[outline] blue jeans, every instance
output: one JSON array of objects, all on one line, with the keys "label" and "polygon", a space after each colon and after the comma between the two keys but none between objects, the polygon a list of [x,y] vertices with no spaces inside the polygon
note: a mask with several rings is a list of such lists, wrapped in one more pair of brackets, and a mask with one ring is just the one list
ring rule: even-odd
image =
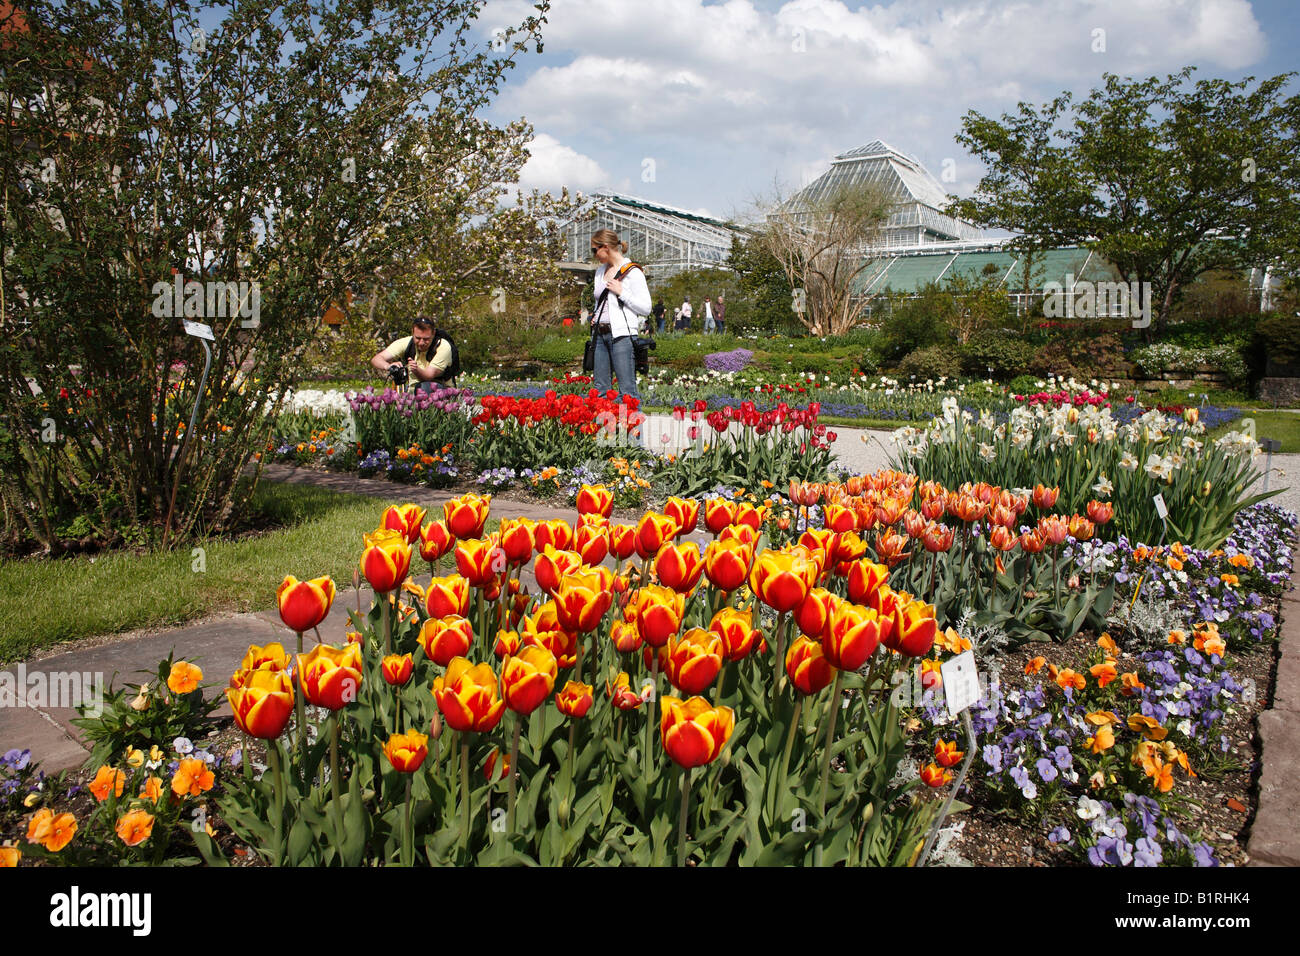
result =
[{"label": "blue jeans", "polygon": [[626,336],[615,338],[598,334],[595,339],[594,372],[594,386],[599,392],[603,393],[613,387],[611,376],[616,377],[620,394],[626,394],[639,399],[639,393],[637,389],[634,361],[633,336]]}]

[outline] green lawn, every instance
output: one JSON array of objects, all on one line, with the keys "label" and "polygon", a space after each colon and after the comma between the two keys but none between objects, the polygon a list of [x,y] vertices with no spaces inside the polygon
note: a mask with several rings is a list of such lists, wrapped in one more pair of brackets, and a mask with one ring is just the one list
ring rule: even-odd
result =
[{"label": "green lawn", "polygon": [[233,541],[212,541],[202,545],[205,570],[194,570],[199,555],[188,547],[169,554],[112,554],[56,560],[30,559],[0,561],[0,662],[12,662],[61,641],[153,626],[177,624],[220,611],[253,611],[274,608],[276,589],[287,573],[302,579],[330,574],[340,588],[350,585],[360,552],[361,534],[374,529],[386,504],[402,503],[402,486],[395,485],[392,501],[337,493],[323,488],[261,483],[254,497],[254,508],[286,526],[255,538]]},{"label": "green lawn", "polygon": [[1231,430],[1242,430],[1244,419],[1252,419],[1255,424],[1255,436],[1260,440],[1267,438],[1277,439],[1281,442],[1280,453],[1300,453],[1300,414],[1288,412],[1264,410],[1248,410],[1242,419],[1220,427],[1211,434],[1216,438]]}]

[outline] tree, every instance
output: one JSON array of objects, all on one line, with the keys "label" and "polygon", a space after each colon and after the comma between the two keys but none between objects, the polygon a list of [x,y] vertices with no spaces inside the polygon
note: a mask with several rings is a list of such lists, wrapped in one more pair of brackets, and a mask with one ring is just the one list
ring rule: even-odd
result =
[{"label": "tree", "polygon": [[728,301],[727,322],[730,327],[755,329],[772,333],[785,332],[795,318],[793,290],[778,261],[770,253],[763,242],[754,235],[733,235],[728,264],[738,282],[738,295],[736,301]]},{"label": "tree", "polygon": [[868,300],[860,294],[859,281],[877,262],[871,251],[880,244],[895,199],[880,188],[865,185],[841,188],[812,203],[795,197],[774,207],[757,235],[764,251],[776,260],[793,291],[796,317],[814,335],[843,334],[858,324]]},{"label": "tree", "polygon": [[[237,5],[213,28],[211,4],[192,0],[29,0],[22,29],[10,30],[0,48],[6,127],[0,135],[0,181],[5,213],[0,228],[0,321],[14,347],[0,351],[0,488],[11,538],[19,527],[51,552],[70,534],[147,544],[225,528],[251,494],[251,484],[237,480],[270,429],[266,410],[300,379],[304,354],[326,307],[432,237],[450,237],[454,218],[484,186],[455,176],[478,161],[491,169],[529,133],[521,123],[499,132],[474,119],[495,94],[517,55],[539,43],[547,4],[484,47],[469,42],[479,4],[454,0],[248,0]],[[188,427],[204,362],[200,342],[181,333],[182,317],[211,325],[213,362],[198,418]]]},{"label": "tree", "polygon": [[957,139],[989,167],[972,198],[954,203],[952,209],[980,224],[1020,232],[1024,249],[1039,249],[1063,242],[1080,242],[1113,264],[1124,282],[1150,283],[1160,330],[1187,284],[1208,270],[1245,268],[1295,254],[1300,207],[1300,145],[1297,141],[1300,97],[1282,98],[1281,90],[1295,74],[1282,74],[1253,86],[1253,76],[1236,83],[1215,79],[1201,80],[1189,87],[1191,67],[1166,78],[1131,79],[1105,74],[1104,85],[1071,111],[1068,92],[1039,110],[1021,102],[1017,114],[994,121],[971,110]]}]

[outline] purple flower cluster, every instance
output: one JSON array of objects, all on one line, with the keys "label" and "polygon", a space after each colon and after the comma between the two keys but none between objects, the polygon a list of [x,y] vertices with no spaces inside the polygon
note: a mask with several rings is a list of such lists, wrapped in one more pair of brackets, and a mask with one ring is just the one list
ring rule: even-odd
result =
[{"label": "purple flower cluster", "polygon": [[1124,795],[1122,807],[1117,809],[1112,803],[1081,796],[1077,802],[1075,815],[1086,824],[1075,838],[1065,826],[1058,826],[1049,833],[1050,842],[1072,847],[1094,866],[1118,866],[1151,867],[1163,865],[1189,865],[1199,867],[1214,867],[1219,865],[1211,846],[1207,843],[1194,841],[1182,832],[1154,799],[1129,792]]},{"label": "purple flower cluster", "polygon": [[1174,726],[1183,737],[1207,747],[1212,745],[1223,751],[1228,749],[1228,739],[1218,733],[1218,725],[1231,702],[1241,700],[1245,686],[1224,668],[1218,655],[1204,655],[1191,646],[1182,645],[1147,652],[1139,656],[1146,686],[1139,691],[1139,711],[1162,725],[1173,718]]},{"label": "purple flower cluster", "polygon": [[0,807],[8,806],[17,811],[23,799],[30,793],[42,788],[45,775],[32,760],[30,749],[14,749],[7,750],[0,758]]},{"label": "purple flower cluster", "polygon": [[752,351],[742,348],[738,348],[730,351],[711,353],[705,356],[704,361],[705,366],[710,370],[725,373],[732,373],[741,371],[749,365],[753,357]]},{"label": "purple flower cluster", "polygon": [[[1292,568],[1292,546],[1298,519],[1295,513],[1264,502],[1242,510],[1235,517],[1233,528],[1219,552],[1186,548],[1181,570],[1173,570],[1161,560],[1133,561],[1134,547],[1125,537],[1098,547],[1097,543],[1067,544],[1062,556],[1073,561],[1084,571],[1111,566],[1116,584],[1136,588],[1140,576],[1143,596],[1171,600],[1188,609],[1188,623],[1216,621],[1227,636],[1262,640],[1272,635],[1277,623],[1272,613],[1263,609],[1264,595],[1246,585],[1255,582],[1268,594],[1278,594],[1288,586]],[[1230,559],[1238,555],[1250,557],[1252,566],[1249,570],[1232,565]],[[1236,573],[1241,583],[1229,586],[1221,578],[1220,573]]]},{"label": "purple flower cluster", "polygon": [[348,392],[346,397],[353,412],[365,408],[374,411],[393,408],[408,417],[416,412],[432,409],[447,412],[461,411],[474,403],[473,391],[466,389],[445,387],[433,382],[431,391],[409,389],[405,391],[398,391],[388,386],[379,392],[371,387],[357,393]]}]

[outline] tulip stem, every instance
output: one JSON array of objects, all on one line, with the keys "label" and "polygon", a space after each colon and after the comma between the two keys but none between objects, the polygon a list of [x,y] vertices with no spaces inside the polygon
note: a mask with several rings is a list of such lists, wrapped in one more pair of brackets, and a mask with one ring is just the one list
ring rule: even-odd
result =
[{"label": "tulip stem", "polygon": [[283,865],[283,818],[284,796],[284,774],[277,740],[270,740],[267,744],[267,751],[272,768],[275,806],[273,814],[273,845],[274,865],[278,867]]},{"label": "tulip stem", "polygon": [[486,624],[485,620],[484,607],[483,588],[476,588],[476,616],[479,639],[487,646]]},{"label": "tulip stem", "polygon": [[[788,769],[794,740],[800,721],[803,701],[803,697],[799,696],[796,701],[795,709],[792,716],[785,746],[783,751],[780,776],[781,786],[785,786],[788,776]],[[771,811],[774,820],[779,809],[779,795],[774,799]]]},{"label": "tulip stem", "polygon": [[778,621],[776,633],[776,651],[772,697],[774,706],[779,695],[780,679],[784,661],[784,641],[788,615],[782,612],[778,617]]},{"label": "tulip stem", "polygon": [[471,818],[468,769],[469,763],[469,743],[467,734],[462,733],[462,742],[460,758],[460,784],[462,804],[462,846],[468,854],[470,824]]},{"label": "tulip stem", "polygon": [[837,719],[840,708],[840,696],[843,671],[837,669],[830,700],[830,712],[828,720],[828,726],[821,778],[821,782],[819,806],[819,816],[824,814],[828,787],[832,747]]},{"label": "tulip stem", "polygon": [[510,761],[506,769],[508,782],[508,806],[507,823],[508,833],[515,833],[516,808],[516,782],[515,771],[517,764],[520,744],[522,724],[525,718],[523,714],[516,714],[516,717],[511,748]]},{"label": "tulip stem", "polygon": [[384,634],[384,653],[386,657],[391,654],[391,626],[390,611],[388,594],[381,595],[382,605],[382,626]]},{"label": "tulip stem", "polygon": [[414,864],[414,838],[412,816],[412,784],[411,780],[412,774],[406,775],[405,794],[405,825],[403,837],[402,856],[402,865],[409,867]]},{"label": "tulip stem", "polygon": [[241,759],[244,777],[246,782],[252,781],[251,743],[252,737],[248,734],[243,732],[242,736],[244,741]]},{"label": "tulip stem", "polygon": [[651,773],[652,763],[651,753],[653,744],[654,704],[658,696],[658,648],[652,648],[652,695],[647,702],[646,713],[646,731],[644,763],[645,767],[645,775],[648,779]]},{"label": "tulip stem", "polygon": [[295,703],[298,737],[298,747],[302,763],[302,772],[306,774],[307,752],[307,736],[305,712],[305,684],[303,680],[301,659],[303,652],[303,633],[299,630],[296,634],[297,640],[297,656],[295,660],[298,682],[298,692],[295,696]]},{"label": "tulip stem", "polygon": [[330,750],[330,764],[331,786],[336,827],[340,841],[344,838],[343,820],[341,802],[341,787],[339,769],[339,744],[341,732],[337,712],[332,712],[330,718],[331,727]]},{"label": "tulip stem", "polygon": [[690,789],[689,788],[692,768],[684,768],[681,773],[681,807],[679,817],[677,867],[684,867],[686,859],[686,832]]}]

